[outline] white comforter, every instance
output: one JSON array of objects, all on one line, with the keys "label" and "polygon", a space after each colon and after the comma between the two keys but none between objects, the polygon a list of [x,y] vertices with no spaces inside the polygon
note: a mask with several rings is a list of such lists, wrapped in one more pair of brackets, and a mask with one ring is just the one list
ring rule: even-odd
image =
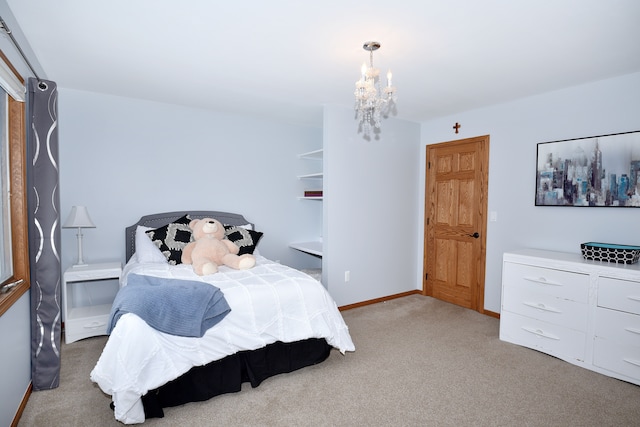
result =
[{"label": "white comforter", "polygon": [[232,311],[219,323],[207,331],[202,338],[180,337],[162,333],[150,327],[139,317],[130,313],[122,316],[113,330],[99,359],[90,376],[104,392],[112,396],[115,407],[115,418],[126,424],[142,423],[145,419],[141,396],[154,389],[180,376],[194,366],[203,365],[243,350],[253,350],[277,341],[292,342],[309,338],[325,338],[329,344],[344,353],[355,349],[346,325],[334,301],[320,283],[302,272],[274,262],[258,255],[256,266],[249,270],[238,271],[223,266],[217,274],[202,277],[195,275],[190,265],[169,266],[165,263],[138,264],[133,256],[123,272],[122,285],[126,286],[126,276],[132,273],[180,279],[208,281],[222,290]]}]

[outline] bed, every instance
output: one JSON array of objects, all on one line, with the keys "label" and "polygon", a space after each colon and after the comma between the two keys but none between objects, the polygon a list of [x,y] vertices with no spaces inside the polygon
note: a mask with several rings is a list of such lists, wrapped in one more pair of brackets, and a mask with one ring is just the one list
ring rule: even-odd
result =
[{"label": "bed", "polygon": [[[161,281],[165,284],[192,284],[198,288],[217,289],[230,309],[199,337],[151,327],[154,321],[132,312],[117,312],[115,301],[112,310],[113,325],[103,351],[89,377],[111,397],[115,418],[125,424],[143,423],[146,418],[163,417],[163,408],[206,399],[225,393],[240,391],[242,383],[249,382],[253,388],[271,376],[292,371],[324,361],[334,349],[343,353],[355,350],[348,329],[335,303],[321,283],[300,271],[267,259],[255,248],[263,234],[240,214],[214,211],[166,212],[145,216],[125,230],[127,262],[120,280],[121,287],[116,300],[122,302],[121,294],[134,289],[139,280]],[[179,263],[180,244],[186,244],[189,238],[184,226],[190,219],[214,218],[224,224],[228,237],[238,245],[243,253],[252,253],[256,258],[256,266],[248,270],[235,270],[222,265],[217,273],[207,276],[196,276],[191,266]],[[163,308],[172,304],[164,302],[156,305]]]}]

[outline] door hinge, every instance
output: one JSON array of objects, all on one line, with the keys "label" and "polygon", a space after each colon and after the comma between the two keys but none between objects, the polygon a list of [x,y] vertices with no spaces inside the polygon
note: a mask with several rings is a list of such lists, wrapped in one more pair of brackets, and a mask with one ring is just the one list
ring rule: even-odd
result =
[{"label": "door hinge", "polygon": [[428,280],[428,273],[425,273],[425,280]]},{"label": "door hinge", "polygon": [[428,165],[428,169],[430,169],[430,166],[431,164],[429,160]]}]

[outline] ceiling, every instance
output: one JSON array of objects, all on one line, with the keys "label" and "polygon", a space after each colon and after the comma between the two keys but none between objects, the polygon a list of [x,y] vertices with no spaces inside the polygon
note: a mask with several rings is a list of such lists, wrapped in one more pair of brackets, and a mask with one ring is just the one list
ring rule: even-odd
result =
[{"label": "ceiling", "polygon": [[240,1],[188,0],[112,0],[99,2],[79,0],[6,0],[47,77],[60,87],[245,114],[259,114],[321,126],[323,104],[353,105],[354,82],[359,78],[361,64],[369,59],[362,43],[373,39],[383,45],[374,55],[374,64],[384,73],[391,68],[398,93],[397,117],[417,122],[602,79],[640,71],[640,2],[636,0],[408,0],[382,1],[329,0],[310,2],[300,0]]}]

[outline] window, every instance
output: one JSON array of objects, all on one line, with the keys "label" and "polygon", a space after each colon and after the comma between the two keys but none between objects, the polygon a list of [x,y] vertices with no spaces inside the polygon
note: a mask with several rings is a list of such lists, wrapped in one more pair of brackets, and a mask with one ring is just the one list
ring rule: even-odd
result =
[{"label": "window", "polygon": [[0,213],[0,240],[2,260],[0,269],[0,315],[7,311],[12,304],[29,289],[29,263],[26,180],[26,143],[25,104],[6,94],[16,90],[15,80],[22,84],[22,80],[2,52],[0,51],[0,98],[0,126],[2,147],[0,152],[2,167],[0,174],[0,187],[2,191]]},{"label": "window", "polygon": [[10,193],[9,156],[8,133],[7,122],[8,124],[8,115],[7,110],[8,96],[3,89],[0,93],[0,188],[2,193],[0,196],[0,283],[4,282],[13,276],[13,270],[11,248],[10,207],[10,201],[9,197]]}]

